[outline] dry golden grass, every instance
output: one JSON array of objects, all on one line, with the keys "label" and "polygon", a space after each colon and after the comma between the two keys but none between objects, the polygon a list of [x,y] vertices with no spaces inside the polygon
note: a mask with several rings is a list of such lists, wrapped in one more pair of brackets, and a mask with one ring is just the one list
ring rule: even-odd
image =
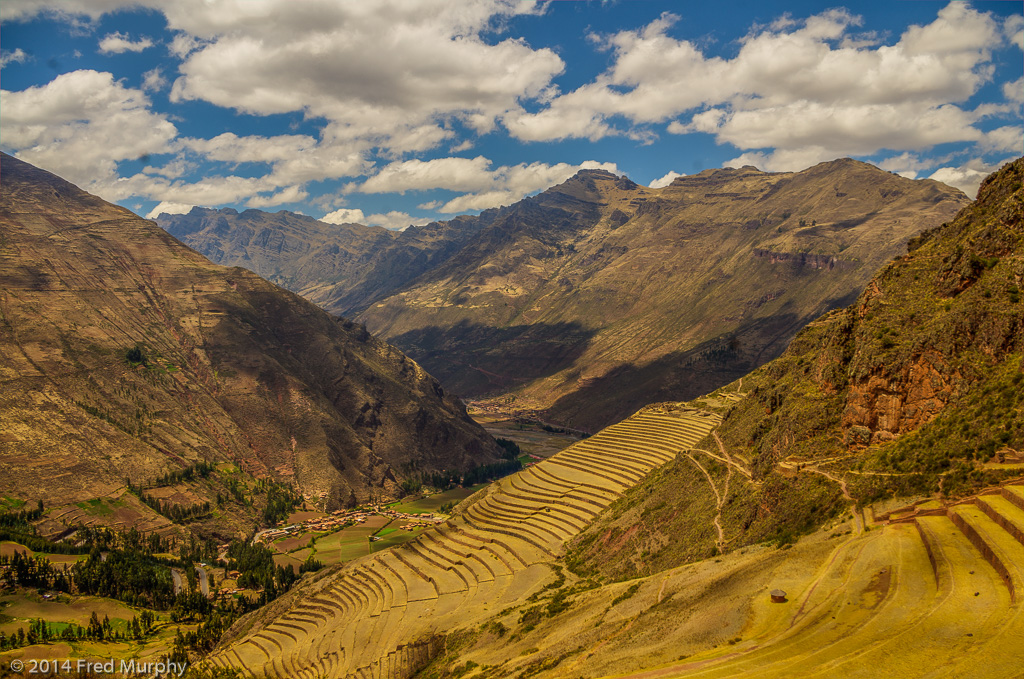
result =
[{"label": "dry golden grass", "polygon": [[[790,581],[776,580],[791,596],[788,604],[770,604],[766,596],[753,597],[750,618],[734,646],[707,649],[682,662],[615,676],[644,677],[730,677],[739,675],[763,677],[948,677],[1018,677],[1024,664],[1024,618],[1020,604],[1013,601],[1008,584],[1016,584],[1024,571],[1024,546],[973,504],[951,508],[948,515],[927,516],[882,527],[846,540],[818,570],[794,569]],[[976,527],[974,541],[950,518],[963,515],[966,524]],[[794,548],[794,566],[800,561]],[[1016,487],[1003,495],[1017,494]]]}]

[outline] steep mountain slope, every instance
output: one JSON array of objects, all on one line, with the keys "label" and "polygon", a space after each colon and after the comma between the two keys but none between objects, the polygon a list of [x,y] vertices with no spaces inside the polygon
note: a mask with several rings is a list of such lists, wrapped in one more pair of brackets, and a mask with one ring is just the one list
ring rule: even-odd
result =
[{"label": "steep mountain slope", "polygon": [[711,408],[723,416],[723,424],[698,447],[714,458],[698,471],[693,460],[681,455],[631,491],[591,526],[570,549],[570,561],[579,571],[618,578],[633,577],[762,540],[786,541],[829,520],[849,501],[860,503],[939,493],[954,498],[1024,472],[1024,307],[1019,298],[1024,276],[1024,159],[1019,159],[985,181],[975,202],[954,219],[911,240],[906,253],[881,269],[853,305],[824,316],[801,331],[781,357],[691,406]]},{"label": "steep mountain slope", "polygon": [[464,407],[415,363],[356,324],[334,318],[298,296],[280,289],[244,269],[215,266],[153,224],[87,193],[52,175],[4,154],[0,223],[0,404],[3,426],[0,435],[0,491],[13,497],[73,502],[110,493],[128,480],[146,480],[200,460],[233,461],[251,473],[294,483],[310,499],[330,508],[394,491],[396,481],[413,469],[464,469],[497,459],[497,445],[465,412]]},{"label": "steep mountain slope", "polygon": [[880,265],[900,251],[908,238],[950,217],[969,200],[958,191],[929,180],[915,182],[850,159],[824,163],[799,173],[768,174],[751,168],[713,170],[678,179],[664,189],[649,189],[601,170],[588,170],[541,194],[487,215],[488,224],[459,252],[391,296],[374,303],[358,317],[368,328],[416,357],[446,385],[466,396],[515,393],[519,407],[545,409],[549,418],[590,429],[618,419],[652,401],[695,397],[732,380],[781,353],[799,327],[828,310],[850,302]]},{"label": "steep mountain slope", "polygon": [[158,225],[217,264],[246,267],[267,279],[302,295],[334,314],[348,316],[361,310],[374,300],[392,293],[425,271],[444,261],[465,244],[479,229],[478,220],[461,218],[396,232],[377,227],[354,224],[333,225],[287,211],[272,214],[251,209],[241,213],[229,208],[218,210],[195,207],[186,215],[161,214],[157,219]]},{"label": "steep mountain slope", "polygon": [[[237,623],[208,662],[253,676],[300,677],[655,677],[709,676],[1018,677],[1023,660],[1024,486],[1015,481],[954,503],[949,499],[1024,472],[1024,464],[1012,464],[1024,447],[1024,311],[1018,298],[1024,267],[1024,162],[1020,159],[983,184],[978,202],[909,244],[909,253],[882,269],[853,306],[826,315],[803,330],[783,356],[729,386],[690,403],[656,404],[465,501],[451,521],[386,554],[376,554],[310,578],[275,604]],[[923,493],[912,505],[900,496]]]}]

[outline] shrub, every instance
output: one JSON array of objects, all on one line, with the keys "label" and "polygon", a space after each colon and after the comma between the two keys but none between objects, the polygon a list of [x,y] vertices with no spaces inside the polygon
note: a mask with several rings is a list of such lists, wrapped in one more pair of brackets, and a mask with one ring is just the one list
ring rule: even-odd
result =
[{"label": "shrub", "polygon": [[125,354],[126,361],[132,366],[143,365],[147,365],[147,357],[142,347],[139,344],[127,350]]}]

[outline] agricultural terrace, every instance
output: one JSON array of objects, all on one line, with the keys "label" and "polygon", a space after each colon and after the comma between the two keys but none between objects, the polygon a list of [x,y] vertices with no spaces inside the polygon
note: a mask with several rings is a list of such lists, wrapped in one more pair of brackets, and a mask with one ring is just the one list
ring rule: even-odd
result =
[{"label": "agricultural terrace", "polygon": [[231,668],[257,676],[286,677],[351,676],[408,676],[436,651],[437,632],[474,625],[507,608],[521,605],[534,595],[565,582],[555,562],[567,542],[601,511],[648,472],[699,441],[721,420],[713,413],[674,406],[650,408],[516,474],[500,479],[478,494],[458,514],[396,548],[365,556],[326,576],[307,580],[288,596],[283,614],[250,628],[241,639],[215,652],[207,661],[212,667]]},{"label": "agricultural terrace", "polygon": [[869,677],[1017,677],[1024,664],[1024,616],[1021,605],[1024,582],[1024,486],[1010,484],[949,506],[927,501],[877,517],[875,526],[838,544],[818,568],[800,572],[780,569],[774,583],[789,594],[785,604],[772,604],[765,591],[752,599],[750,620],[734,640],[658,669],[622,675],[636,677],[731,677],[754,671],[760,677],[864,676]]}]

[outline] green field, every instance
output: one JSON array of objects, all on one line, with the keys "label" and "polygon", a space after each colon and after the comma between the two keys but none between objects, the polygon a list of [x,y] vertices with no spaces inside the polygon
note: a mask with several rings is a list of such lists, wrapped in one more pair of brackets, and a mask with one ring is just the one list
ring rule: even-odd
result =
[{"label": "green field", "polygon": [[375,533],[378,527],[362,525],[356,525],[317,539],[314,549],[314,558],[325,564],[339,563],[363,556],[369,553],[369,537]]},{"label": "green field", "polygon": [[[418,536],[424,529],[418,528],[410,531],[399,527],[405,524],[405,520],[394,521],[384,516],[372,516],[363,523],[359,523],[329,534],[307,532],[275,541],[270,545],[275,551],[274,560],[277,565],[296,568],[310,556],[325,565],[345,562],[404,543]],[[443,492],[409,502],[392,505],[392,509],[409,514],[423,514],[437,512],[442,505],[451,502],[457,503],[487,485],[482,484],[469,488],[461,488]],[[375,541],[370,540],[373,535],[382,539]]]},{"label": "green field", "polygon": [[21,509],[26,504],[25,500],[9,497],[11,496],[3,496],[0,500],[0,507],[12,511]]},{"label": "green field", "polygon": [[45,558],[55,564],[70,564],[85,559],[87,555],[71,555],[57,554],[37,553],[25,546],[15,542],[9,541],[0,542],[0,555],[11,557],[16,552],[22,552],[29,556],[40,556]]},{"label": "green field", "polygon": [[433,494],[429,496],[406,502],[400,502],[389,506],[399,512],[411,514],[431,513],[438,512],[443,505],[452,502],[456,504],[489,484],[480,484],[467,488],[458,488]]},{"label": "green field", "polygon": [[[285,548],[292,547],[299,542],[305,544],[313,534],[308,533],[298,538],[277,541],[271,545],[277,552],[274,556],[275,564],[283,566],[290,565],[297,570],[299,565],[311,556],[325,565],[346,562],[405,542],[419,535],[423,529],[406,530],[399,528],[405,521],[394,521],[382,516],[376,516],[369,519],[364,523],[351,526],[330,534],[316,534],[315,542],[310,546],[289,553]],[[452,493],[446,493],[444,498],[439,503],[453,501]],[[419,513],[432,511],[421,506]],[[371,536],[378,536],[380,540],[371,542]],[[472,492],[472,489],[461,489],[463,493]]]},{"label": "green field", "polygon": [[107,516],[113,513],[113,505],[108,505],[104,502],[104,498],[97,498],[76,504],[78,507],[86,511],[86,513],[95,516]]},{"label": "green field", "polygon": [[426,529],[418,528],[411,531],[403,530],[396,530],[388,534],[380,540],[371,543],[372,552],[378,552],[385,549],[399,545],[416,537]]},{"label": "green field", "polygon": [[100,619],[107,615],[113,623],[127,621],[141,612],[115,600],[90,596],[76,597],[63,594],[52,600],[45,600],[35,594],[12,594],[0,597],[0,611],[9,618],[24,620],[26,624],[30,619],[41,618],[50,622],[60,622],[73,623],[83,626],[88,625],[91,613],[95,612]]}]

